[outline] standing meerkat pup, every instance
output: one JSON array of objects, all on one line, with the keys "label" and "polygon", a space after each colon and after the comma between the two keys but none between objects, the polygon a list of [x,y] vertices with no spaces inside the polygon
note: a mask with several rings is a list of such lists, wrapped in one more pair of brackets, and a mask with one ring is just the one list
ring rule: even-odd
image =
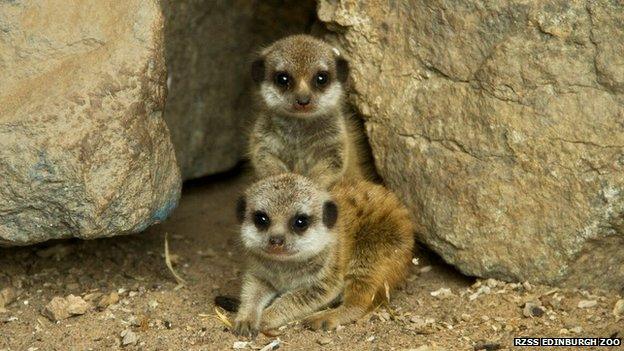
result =
[{"label": "standing meerkat pup", "polygon": [[343,177],[361,177],[365,151],[361,144],[362,133],[353,119],[344,113],[345,88],[349,72],[349,64],[335,48],[320,40],[307,35],[295,35],[279,40],[263,50],[252,65],[252,76],[257,85],[257,92],[260,98],[256,119],[249,140],[249,156],[256,175],[260,179],[273,175],[289,172],[304,175],[327,188]]},{"label": "standing meerkat pup", "polygon": [[[290,173],[267,178],[252,185],[238,203],[237,212],[241,225],[241,240],[246,251],[247,267],[243,278],[240,304],[235,321],[234,332],[240,335],[253,336],[260,330],[265,331],[274,329],[293,321],[305,319],[305,324],[313,329],[332,329],[341,324],[351,322],[363,316],[388,297],[389,292],[405,275],[411,259],[414,241],[412,225],[407,211],[394,194],[381,186],[362,180],[341,181],[334,186],[331,194],[305,177]],[[323,310],[342,298],[339,307]]]}]

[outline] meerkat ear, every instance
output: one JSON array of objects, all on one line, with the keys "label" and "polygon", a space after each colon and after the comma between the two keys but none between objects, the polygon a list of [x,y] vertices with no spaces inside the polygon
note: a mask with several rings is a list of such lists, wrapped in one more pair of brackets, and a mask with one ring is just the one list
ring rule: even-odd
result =
[{"label": "meerkat ear", "polygon": [[343,83],[347,81],[349,74],[349,64],[347,60],[345,58],[341,57],[337,57],[336,60],[336,67],[337,77],[339,81]]},{"label": "meerkat ear", "polygon": [[236,208],[236,213],[237,219],[241,224],[243,221],[245,216],[246,208],[246,200],[244,196],[240,196],[237,201]]},{"label": "meerkat ear", "polygon": [[251,71],[252,78],[254,82],[259,83],[263,81],[265,76],[265,65],[264,58],[258,58],[252,62]]},{"label": "meerkat ear", "polygon": [[336,203],[330,200],[331,201],[326,201],[323,205],[323,214],[322,218],[323,222],[327,227],[331,229],[335,224],[337,220],[338,213],[338,209]]}]

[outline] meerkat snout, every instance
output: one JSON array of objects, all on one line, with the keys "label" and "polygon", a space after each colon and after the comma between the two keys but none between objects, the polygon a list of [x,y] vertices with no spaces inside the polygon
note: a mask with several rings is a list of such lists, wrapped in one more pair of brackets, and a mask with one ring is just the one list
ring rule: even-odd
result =
[{"label": "meerkat snout", "polygon": [[321,115],[334,108],[342,102],[343,84],[347,81],[349,68],[346,59],[341,56],[329,45],[322,41],[309,36],[300,35],[286,38],[278,41],[260,53],[259,57],[253,63],[251,69],[252,77],[260,86],[260,95],[265,105],[269,108],[287,115],[298,117],[311,117]]},{"label": "meerkat snout", "polygon": [[284,244],[284,236],[272,236],[267,240],[269,240],[269,244],[274,247],[282,247]]}]

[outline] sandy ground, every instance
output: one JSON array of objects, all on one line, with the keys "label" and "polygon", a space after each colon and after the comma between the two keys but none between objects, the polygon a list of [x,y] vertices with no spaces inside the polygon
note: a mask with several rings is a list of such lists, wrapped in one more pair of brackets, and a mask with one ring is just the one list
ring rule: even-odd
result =
[{"label": "sandy ground", "polygon": [[[215,317],[213,297],[220,294],[237,295],[239,283],[241,255],[237,245],[237,234],[233,208],[237,196],[247,182],[245,178],[235,174],[206,178],[186,184],[181,204],[169,220],[140,234],[92,241],[65,241],[24,248],[0,249],[0,288],[9,302],[4,309],[0,308],[0,350],[107,350],[111,349],[174,350],[232,350],[235,346],[258,350],[273,341],[275,337],[260,336],[250,343],[235,343],[243,340],[236,337]],[[429,253],[420,252],[407,282],[392,294],[392,302],[358,323],[345,326],[334,332],[312,332],[295,325],[284,329],[279,337],[281,350],[325,349],[330,350],[471,350],[484,349],[535,350],[546,348],[512,347],[513,338],[520,336],[542,337],[585,336],[597,337],[624,336],[624,320],[616,321],[613,310],[620,296],[616,292],[559,290],[548,287],[477,280],[462,276]],[[74,309],[75,313],[85,313],[54,322],[41,313],[54,297],[66,297],[70,294],[82,298],[89,305]],[[165,233],[169,233],[170,250],[176,264],[175,268],[189,283],[180,290],[165,264],[163,246]],[[526,302],[535,302],[538,307],[532,309],[533,318],[523,314]],[[567,348],[586,350],[595,349],[610,350],[621,348]]]}]

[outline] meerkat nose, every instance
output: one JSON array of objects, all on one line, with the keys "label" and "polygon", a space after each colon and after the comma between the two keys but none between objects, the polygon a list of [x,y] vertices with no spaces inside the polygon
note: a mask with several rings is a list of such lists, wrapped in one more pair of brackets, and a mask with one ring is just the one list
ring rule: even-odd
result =
[{"label": "meerkat nose", "polygon": [[284,242],[284,237],[282,236],[273,236],[269,237],[269,244],[273,246],[277,246],[278,247],[283,246]]},{"label": "meerkat nose", "polygon": [[308,96],[299,96],[301,97],[297,97],[296,100],[297,104],[301,106],[305,106],[309,104],[310,102],[310,97]]}]

